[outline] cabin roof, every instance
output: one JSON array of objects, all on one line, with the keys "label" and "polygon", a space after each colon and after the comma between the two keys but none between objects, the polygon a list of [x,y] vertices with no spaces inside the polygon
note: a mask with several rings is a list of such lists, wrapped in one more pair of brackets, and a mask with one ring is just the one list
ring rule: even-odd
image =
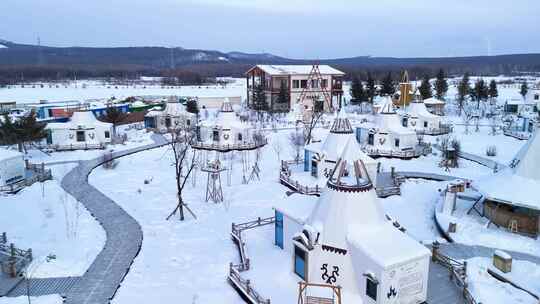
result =
[{"label": "cabin roof", "polygon": [[[262,70],[266,73],[272,75],[289,75],[293,74],[302,75],[308,75],[312,72],[313,65],[257,65],[256,67]],[[328,65],[319,65],[319,69],[321,74],[332,75],[345,75],[345,73],[332,67]],[[249,73],[253,68],[248,71]]]}]

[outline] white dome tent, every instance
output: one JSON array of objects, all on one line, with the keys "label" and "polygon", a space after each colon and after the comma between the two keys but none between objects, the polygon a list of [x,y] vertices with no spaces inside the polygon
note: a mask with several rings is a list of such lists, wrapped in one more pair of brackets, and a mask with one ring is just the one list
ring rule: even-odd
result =
[{"label": "white dome tent", "polygon": [[222,105],[214,124],[210,127],[211,136],[210,140],[215,144],[225,145],[242,144],[252,141],[249,137],[250,133],[250,128],[246,123],[242,123],[234,111],[228,98],[226,98]]},{"label": "white dome tent", "polygon": [[163,110],[153,109],[146,114],[144,119],[145,121],[145,126],[147,129],[164,133],[168,130],[175,127],[184,125],[187,127],[194,126],[196,123],[196,115],[192,113],[186,112],[186,107],[182,104],[178,102],[167,102]]},{"label": "white dome tent", "polygon": [[[306,220],[289,219],[288,212],[276,209],[276,218],[282,222],[276,225],[276,239],[276,245],[280,236],[283,243],[281,247],[287,250],[294,256],[293,271],[308,284],[321,284],[329,288],[339,286],[342,290],[341,303],[423,303],[427,297],[427,288],[430,251],[396,228],[388,221],[378,200],[367,167],[362,156],[352,157],[357,154],[353,142],[349,141],[337,163],[319,199]],[[297,234],[289,235],[296,228]],[[288,235],[277,236],[285,231]],[[391,293],[390,297],[385,296]]]},{"label": "white dome tent", "polygon": [[25,164],[23,154],[19,152],[11,150],[4,149],[0,149],[0,188],[17,182],[25,178]]},{"label": "white dome tent", "polygon": [[375,157],[382,157],[413,158],[430,152],[430,147],[423,144],[419,144],[417,136],[415,132],[403,126],[400,118],[395,109],[390,97],[385,97],[381,106],[380,112],[375,115],[375,121],[374,125],[368,124],[360,126],[357,130],[357,138],[368,155]]},{"label": "white dome tent", "polygon": [[112,124],[98,121],[91,111],[75,111],[69,121],[64,123],[49,123],[46,128],[48,135],[44,142],[47,147],[57,150],[95,149],[101,149],[111,142],[112,132]]},{"label": "white dome tent", "polygon": [[427,109],[425,104],[420,100],[414,100],[409,105],[406,112],[403,116],[403,125],[413,130],[418,134],[435,135],[441,135],[446,134],[450,132],[450,126],[444,122],[443,117],[430,113]]},{"label": "white dome tent", "polygon": [[540,219],[540,173],[538,169],[540,166],[540,136],[537,131],[529,140],[527,144],[522,148],[510,166],[510,168],[505,168],[491,176],[479,179],[474,182],[474,187],[480,191],[484,197],[483,211],[485,216],[498,225],[507,228],[512,228],[513,231],[527,234],[538,235]]}]

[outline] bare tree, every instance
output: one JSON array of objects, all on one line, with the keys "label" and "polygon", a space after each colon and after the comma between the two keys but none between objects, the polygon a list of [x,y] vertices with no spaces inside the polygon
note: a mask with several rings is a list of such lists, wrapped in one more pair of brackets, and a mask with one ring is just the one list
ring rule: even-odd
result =
[{"label": "bare tree", "polygon": [[316,126],[324,113],[324,101],[321,99],[317,99],[313,101],[313,107],[311,111],[307,115],[304,120],[304,140],[305,144],[310,144],[312,139],[312,134],[313,130]]},{"label": "bare tree", "polygon": [[280,156],[283,149],[281,142],[279,138],[280,137],[274,137],[274,138],[272,141],[272,145],[271,145],[273,149],[276,153],[278,158],[278,162],[281,163],[281,156]]},{"label": "bare tree", "polygon": [[175,173],[177,192],[177,204],[174,210],[165,218],[168,220],[177,213],[179,213],[179,220],[183,221],[185,219],[184,210],[185,209],[196,219],[195,215],[183,200],[182,194],[189,177],[193,171],[197,164],[196,151],[191,146],[196,139],[195,129],[184,124],[181,124],[169,129],[169,133],[171,137],[169,145],[174,157],[173,165],[175,168]]},{"label": "bare tree", "polygon": [[304,135],[300,133],[297,128],[297,130],[296,131],[289,134],[289,141],[292,146],[294,150],[294,158],[297,163],[299,162],[301,158],[300,156],[300,152],[302,148],[305,144],[305,140]]}]

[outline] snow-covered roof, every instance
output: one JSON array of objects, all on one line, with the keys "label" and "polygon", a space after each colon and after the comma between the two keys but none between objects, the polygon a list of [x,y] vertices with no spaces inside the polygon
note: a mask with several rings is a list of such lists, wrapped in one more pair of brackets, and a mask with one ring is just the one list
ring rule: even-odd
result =
[{"label": "snow-covered roof", "polygon": [[381,114],[396,114],[395,108],[392,100],[390,96],[387,96],[383,98],[381,105],[381,110],[378,112]]},{"label": "snow-covered roof", "polygon": [[527,208],[535,210],[540,210],[540,181],[522,177],[516,174],[510,169],[506,169],[491,176],[485,177],[474,181],[474,186],[488,199],[497,201],[505,204]]},{"label": "snow-covered roof", "polygon": [[516,158],[518,162],[515,171],[516,174],[522,177],[535,180],[540,182],[540,137],[537,130],[533,135],[528,141],[526,145],[521,149]]},{"label": "snow-covered roof", "polygon": [[[256,67],[271,75],[288,75],[292,74],[305,75],[309,75],[313,69],[313,65],[257,65]],[[319,65],[320,74],[339,75],[345,75],[345,73],[327,65]]]},{"label": "snow-covered roof", "polygon": [[430,252],[427,248],[397,229],[390,222],[386,222],[378,226],[352,225],[347,236],[347,240],[351,245],[351,254],[353,257],[353,265],[363,260],[363,255],[367,255],[374,261],[385,268],[389,268],[407,261],[429,256]]},{"label": "snow-covered roof", "polygon": [[18,157],[22,158],[23,154],[19,152],[14,150],[2,149],[0,147],[0,161],[1,161]]},{"label": "snow-covered roof", "polygon": [[138,100],[136,101],[132,103],[131,102],[131,107],[135,108],[140,107],[144,107],[148,105],[143,102],[139,100]]},{"label": "snow-covered roof", "polygon": [[277,211],[281,212],[301,224],[305,224],[308,218],[316,204],[317,197],[298,194],[294,194],[290,196],[283,195],[282,199],[277,199],[274,207]]},{"label": "snow-covered roof", "polygon": [[92,111],[75,111],[68,122],[64,123],[51,123],[47,124],[47,129],[77,129],[82,128],[87,129],[91,129],[98,125],[105,126],[109,128],[112,127],[112,124],[98,121]]},{"label": "snow-covered roof", "polygon": [[443,105],[446,103],[442,100],[438,99],[432,97],[432,98],[425,99],[423,102],[428,105]]},{"label": "snow-covered roof", "polygon": [[435,115],[428,111],[424,103],[425,102],[417,101],[413,101],[415,102],[411,102],[407,109],[407,113],[413,117],[419,117],[428,120],[437,120],[437,121],[441,119],[440,116]]},{"label": "snow-covered roof", "polygon": [[222,129],[247,129],[248,127],[246,124],[242,123],[233,110],[227,97],[223,103],[220,111],[215,121],[214,126],[218,127]]}]

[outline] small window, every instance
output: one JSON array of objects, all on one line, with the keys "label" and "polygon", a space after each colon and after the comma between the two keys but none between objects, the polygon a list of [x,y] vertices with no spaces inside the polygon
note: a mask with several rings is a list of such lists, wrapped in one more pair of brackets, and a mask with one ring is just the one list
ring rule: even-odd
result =
[{"label": "small window", "polygon": [[213,141],[219,141],[219,131],[215,130],[213,132]]},{"label": "small window", "polygon": [[240,132],[237,137],[238,139],[238,141],[242,141],[243,140],[242,135]]},{"label": "small window", "polygon": [[306,280],[306,252],[298,247],[296,245],[295,247],[294,268],[294,272],[303,279]]},{"label": "small window", "polygon": [[307,88],[307,80],[301,80],[300,83],[300,87],[303,88]]},{"label": "small window", "polygon": [[372,133],[371,132],[368,136],[368,145],[374,145],[374,134]]},{"label": "small window", "polygon": [[328,82],[328,80],[326,79],[322,79],[321,82],[321,88],[327,88]]},{"label": "small window", "polygon": [[316,160],[312,160],[311,163],[311,175],[314,177],[318,177],[318,162]]},{"label": "small window", "polygon": [[371,278],[367,277],[366,280],[366,295],[373,299],[375,301],[377,301],[377,286],[378,286],[377,282],[373,281]]},{"label": "small window", "polygon": [[166,118],[165,121],[165,125],[167,128],[171,127],[171,120],[170,118]]},{"label": "small window", "polygon": [[105,131],[104,134],[105,138],[108,139],[110,138],[110,132],[109,131]]},{"label": "small window", "polygon": [[400,140],[399,139],[395,139],[395,147],[399,147],[400,145]]},{"label": "small window", "polygon": [[407,118],[403,118],[402,122],[402,126],[405,127],[409,126],[408,125],[408,119]]},{"label": "small window", "polygon": [[191,125],[191,122],[188,118],[186,121],[186,125],[189,126]]},{"label": "small window", "polygon": [[76,134],[76,138],[77,142],[85,142],[85,131],[77,131]]},{"label": "small window", "polygon": [[535,94],[534,96],[534,100],[540,100],[540,94]]},{"label": "small window", "polygon": [[293,88],[296,89],[300,87],[300,83],[299,80],[293,80],[292,83]]},{"label": "small window", "polygon": [[428,122],[426,121],[424,121],[424,128],[427,128],[428,126]]}]

